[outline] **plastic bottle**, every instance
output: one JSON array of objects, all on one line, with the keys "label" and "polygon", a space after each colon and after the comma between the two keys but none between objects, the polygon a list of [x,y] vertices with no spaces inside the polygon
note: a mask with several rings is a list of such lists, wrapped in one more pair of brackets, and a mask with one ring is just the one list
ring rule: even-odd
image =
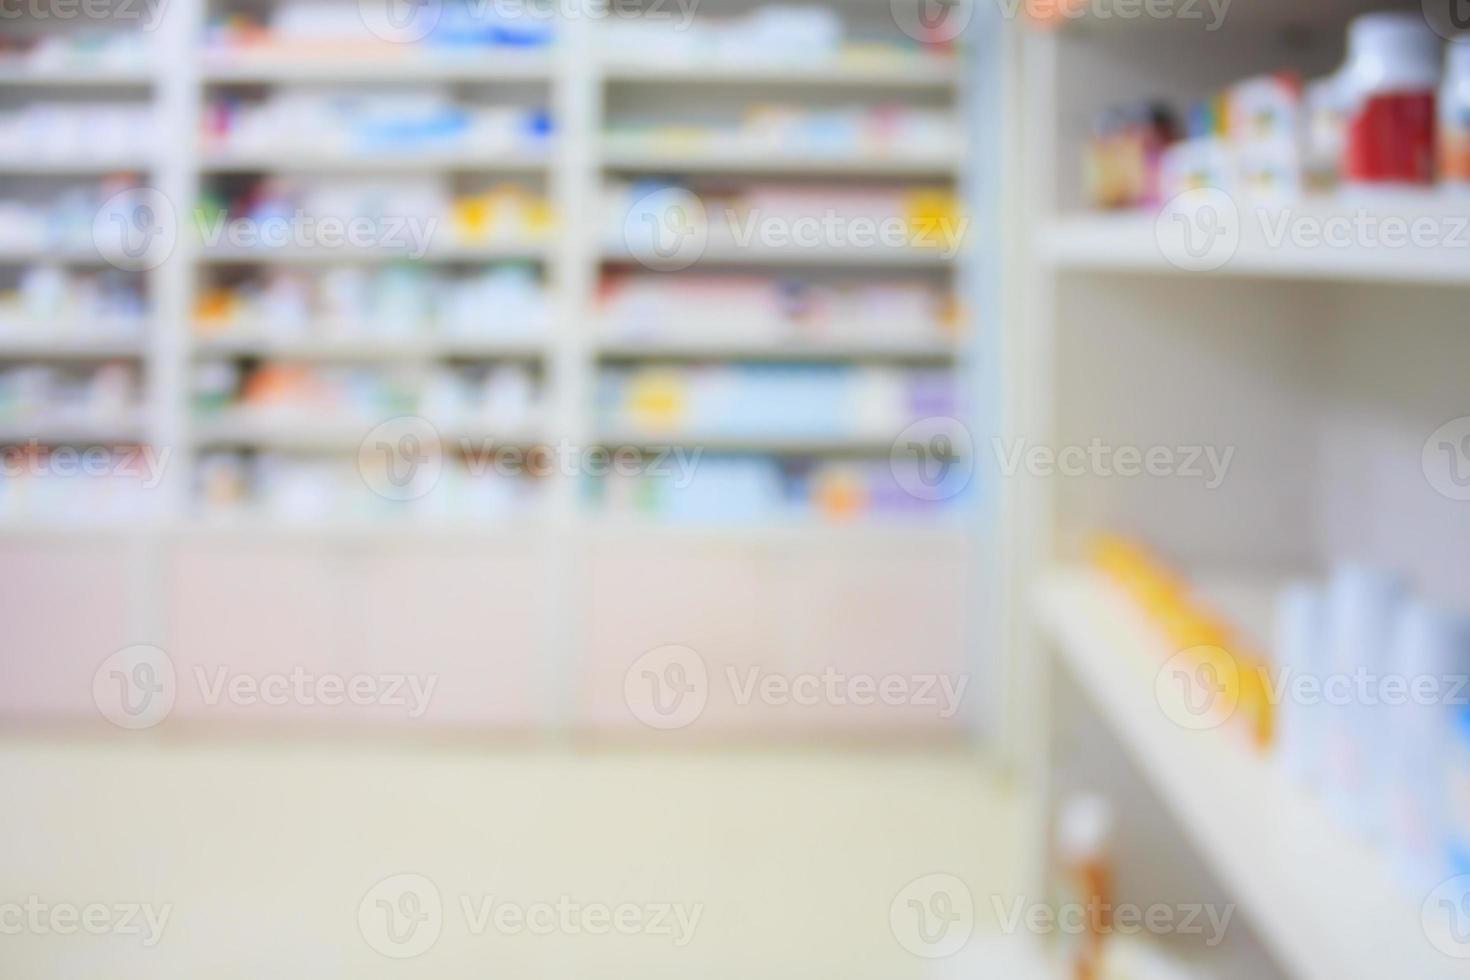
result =
[{"label": "plastic bottle", "polygon": [[1324,611],[1328,649],[1328,672],[1322,690],[1323,749],[1325,754],[1325,789],[1329,804],[1344,824],[1364,837],[1376,837],[1383,828],[1385,791],[1379,780],[1385,768],[1382,761],[1387,750],[1383,705],[1378,694],[1379,685],[1392,666],[1390,657],[1394,626],[1405,592],[1402,581],[1391,573],[1365,565],[1345,563],[1335,567],[1326,594]]},{"label": "plastic bottle", "polygon": [[1343,80],[1339,73],[1309,82],[1304,89],[1304,183],[1309,190],[1324,191],[1334,189],[1339,182],[1346,138],[1347,123]]},{"label": "plastic bottle", "polygon": [[[1318,684],[1324,672],[1326,651],[1324,639],[1324,602],[1322,590],[1310,582],[1296,582],[1284,588],[1277,596],[1274,645],[1280,680],[1290,691],[1300,678],[1314,678]],[[1288,697],[1281,701],[1277,747],[1279,763],[1297,784],[1314,789],[1321,786],[1324,736],[1322,713],[1318,705],[1297,702]]]},{"label": "plastic bottle", "polygon": [[1448,762],[1442,786],[1446,807],[1445,816],[1450,837],[1451,875],[1470,874],[1470,706],[1455,706],[1451,712],[1450,733],[1448,741]]},{"label": "plastic bottle", "polygon": [[1392,856],[1410,887],[1428,892],[1439,882],[1443,850],[1450,837],[1445,789],[1453,731],[1453,706],[1447,702],[1458,694],[1456,678],[1464,676],[1470,665],[1470,621],[1417,599],[1403,603],[1393,633],[1392,668],[1395,677],[1402,678],[1407,697],[1387,709],[1389,755],[1380,760],[1388,766],[1380,783],[1387,791],[1387,824]]},{"label": "plastic bottle", "polygon": [[1438,114],[1441,182],[1461,190],[1470,190],[1470,38],[1447,45],[1445,78],[1439,94]]},{"label": "plastic bottle", "polygon": [[[1057,830],[1057,852],[1061,892],[1058,904],[1059,921],[1067,947],[1064,957],[1071,980],[1100,980],[1106,936],[1111,932],[1114,871],[1110,852],[1114,820],[1113,808],[1105,799],[1097,795],[1085,794],[1069,798],[1059,812]],[[1079,909],[1081,929],[1075,928]]]},{"label": "plastic bottle", "polygon": [[1356,18],[1349,27],[1348,60],[1340,77],[1349,118],[1342,170],[1345,181],[1360,186],[1391,185],[1428,185],[1434,181],[1435,101],[1440,72],[1438,40],[1419,13],[1373,13]]}]

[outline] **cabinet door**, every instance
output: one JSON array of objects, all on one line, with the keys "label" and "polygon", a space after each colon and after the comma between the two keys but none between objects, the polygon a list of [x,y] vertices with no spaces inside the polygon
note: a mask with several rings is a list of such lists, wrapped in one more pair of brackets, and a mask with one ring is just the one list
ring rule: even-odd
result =
[{"label": "cabinet door", "polygon": [[403,677],[412,705],[381,704],[361,712],[363,717],[379,723],[482,728],[524,726],[536,723],[543,709],[546,660],[541,626],[547,598],[541,557],[527,544],[502,545],[408,544],[366,554],[358,569],[361,577],[352,597],[357,606],[350,618],[361,627],[359,668],[372,677]]},{"label": "cabinet door", "polygon": [[351,563],[347,557],[334,553],[326,543],[270,540],[252,543],[234,538],[180,543],[174,548],[166,581],[169,626],[167,652],[174,661],[178,682],[175,716],[204,723],[227,722],[328,721],[342,712],[298,696],[293,687],[280,701],[278,676],[306,678],[352,670],[354,653],[347,641],[344,591],[351,588]]},{"label": "cabinet door", "polygon": [[540,706],[540,652],[537,555],[525,544],[508,551],[467,544],[394,539],[377,542],[202,542],[179,546],[172,564],[170,653],[180,677],[176,714],[194,721],[233,723],[307,722],[313,725],[499,727],[532,723]]},{"label": "cabinet door", "polygon": [[578,671],[581,683],[580,720],[594,727],[646,732],[663,725],[688,735],[761,730],[770,722],[772,711],[757,699],[740,704],[741,691],[730,683],[752,669],[764,672],[781,667],[783,625],[771,614],[777,600],[774,557],[763,550],[723,544],[690,543],[649,537],[632,544],[598,543],[589,562],[589,611],[585,661]]},{"label": "cabinet door", "polygon": [[97,721],[101,718],[92,696],[94,674],[109,655],[137,641],[130,634],[129,616],[131,545],[120,541],[20,541],[0,543],[0,614],[6,626],[0,644],[0,715],[9,720]]},{"label": "cabinet door", "polygon": [[967,566],[962,550],[940,548],[919,554],[897,542],[871,548],[855,547],[814,554],[793,554],[784,560],[778,602],[789,625],[787,671],[794,684],[819,685],[817,697],[803,696],[804,705],[794,699],[780,718],[783,726],[854,732],[959,727],[978,698],[968,661],[966,615],[969,599]]},{"label": "cabinet door", "polygon": [[[968,675],[966,620],[968,592],[964,546],[916,551],[901,540],[872,542],[863,540],[749,544],[719,540],[691,543],[651,539],[632,547],[599,549],[591,562],[589,660],[583,667],[582,720],[595,726],[620,726],[635,730],[648,721],[693,734],[817,734],[959,727],[977,694]],[[694,717],[676,700],[681,688],[705,703]]]}]

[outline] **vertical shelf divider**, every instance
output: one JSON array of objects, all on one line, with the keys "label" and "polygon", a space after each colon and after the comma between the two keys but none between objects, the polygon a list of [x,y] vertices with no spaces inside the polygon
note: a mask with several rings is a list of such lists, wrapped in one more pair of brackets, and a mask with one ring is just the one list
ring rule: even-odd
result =
[{"label": "vertical shelf divider", "polygon": [[[559,463],[567,451],[581,456],[591,437],[592,388],[590,319],[598,269],[595,239],[585,228],[586,217],[599,215],[601,202],[597,178],[596,135],[600,127],[602,96],[594,18],[585,11],[558,20],[550,89],[556,140],[548,179],[557,222],[557,236],[548,267],[554,316],[546,353],[546,433],[553,459]],[[586,612],[592,582],[587,564],[587,524],[581,473],[562,471],[554,472],[546,524],[546,548],[541,564],[545,650],[542,675],[544,692],[543,719],[552,731],[565,731],[573,725],[577,708],[578,652],[585,648]]]},{"label": "vertical shelf divider", "polygon": [[195,235],[192,214],[197,195],[198,165],[196,142],[200,81],[196,48],[201,30],[204,0],[174,0],[163,9],[154,39],[152,56],[154,125],[159,142],[152,155],[156,165],[150,183],[173,208],[176,225],[173,251],[148,273],[150,307],[144,361],[146,374],[147,440],[156,452],[167,455],[161,482],[154,490],[158,495],[146,534],[129,536],[131,632],[135,641],[167,644],[166,599],[168,551],[189,509],[188,496],[194,469],[187,413],[189,322],[194,289]]}]

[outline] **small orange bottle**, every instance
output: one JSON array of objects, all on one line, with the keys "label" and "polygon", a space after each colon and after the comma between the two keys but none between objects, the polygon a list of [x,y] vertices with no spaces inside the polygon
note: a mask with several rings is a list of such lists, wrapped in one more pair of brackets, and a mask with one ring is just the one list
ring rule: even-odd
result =
[{"label": "small orange bottle", "polygon": [[1112,931],[1113,890],[1114,874],[1110,850],[1114,819],[1112,806],[1101,796],[1084,794],[1069,798],[1059,812],[1057,827],[1057,853],[1059,884],[1058,922],[1065,946],[1064,960],[1071,980],[1098,980],[1101,974],[1105,940]]}]

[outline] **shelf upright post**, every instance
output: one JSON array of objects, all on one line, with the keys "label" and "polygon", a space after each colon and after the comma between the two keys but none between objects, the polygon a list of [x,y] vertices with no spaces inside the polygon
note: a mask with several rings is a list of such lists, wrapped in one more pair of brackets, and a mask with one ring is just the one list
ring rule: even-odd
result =
[{"label": "shelf upright post", "polygon": [[585,649],[586,613],[590,590],[579,462],[592,434],[591,309],[598,267],[598,251],[587,224],[596,225],[601,203],[598,197],[596,135],[600,129],[601,83],[595,39],[596,9],[587,1],[565,6],[558,21],[550,90],[556,137],[548,179],[559,230],[547,264],[554,323],[546,350],[546,433],[558,472],[552,474],[544,555],[540,564],[544,646],[542,719],[551,730],[565,731],[574,721],[578,651]]},{"label": "shelf upright post", "polygon": [[153,104],[157,144],[151,149],[154,168],[148,185],[172,206],[172,215],[157,215],[156,220],[174,220],[173,248],[156,267],[147,272],[151,315],[143,353],[146,370],[146,440],[158,454],[167,453],[161,481],[151,492],[154,496],[147,533],[133,536],[130,583],[131,632],[136,641],[164,642],[166,564],[171,538],[166,532],[178,525],[187,510],[192,463],[186,413],[188,323],[193,290],[195,238],[191,216],[197,193],[197,158],[195,142],[199,101],[199,80],[195,46],[201,28],[203,0],[173,0],[160,6],[152,40]]}]

